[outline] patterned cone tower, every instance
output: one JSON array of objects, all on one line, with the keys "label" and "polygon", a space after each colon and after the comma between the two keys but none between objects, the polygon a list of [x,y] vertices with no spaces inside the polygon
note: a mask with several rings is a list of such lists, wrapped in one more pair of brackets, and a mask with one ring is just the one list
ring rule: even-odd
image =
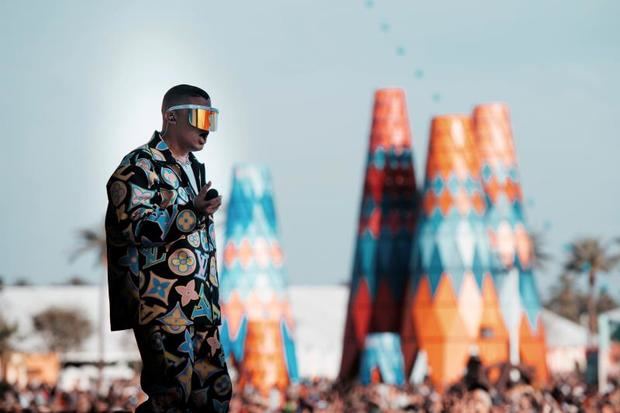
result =
[{"label": "patterned cone tower", "polygon": [[[473,125],[481,166],[482,181],[486,194],[487,214],[486,218],[487,230],[497,269],[494,271],[496,287],[499,293],[502,310],[511,338],[511,361],[515,363],[522,362],[535,368],[537,381],[542,382],[546,381],[548,374],[546,363],[545,337],[541,317],[541,307],[532,266],[532,248],[524,217],[522,195],[508,109],[504,104],[477,105],[473,113]],[[519,291],[518,297],[514,291]]]},{"label": "patterned cone tower", "polygon": [[[409,258],[415,223],[417,199],[412,157],[411,136],[408,120],[404,92],[399,89],[382,89],[375,92],[372,127],[357,238],[344,339],[340,378],[349,379],[368,376],[370,372],[361,371],[360,367],[371,366],[361,364],[361,357],[368,333],[398,333],[400,328],[405,287],[409,277]],[[393,345],[383,350],[396,353],[393,357],[402,357],[399,344],[397,349]],[[384,371],[383,376],[398,377],[398,372],[388,373]],[[390,338],[376,341],[371,344],[388,342]]]},{"label": "patterned cone tower", "polygon": [[395,385],[402,385],[405,383],[404,366],[401,348],[400,335],[396,333],[371,333],[366,338],[364,349],[361,359],[360,376],[360,380],[362,384],[367,385],[373,383],[385,383]]},{"label": "patterned cone tower", "polygon": [[485,332],[484,351],[507,351],[507,335],[501,319],[492,280],[488,238],[484,232],[485,204],[469,117],[456,115],[433,118],[422,199],[422,211],[412,255],[412,275],[403,322],[403,346],[407,373],[411,370],[417,353],[425,351],[432,382],[439,390],[461,378],[469,357],[476,348],[480,351],[481,330]]},{"label": "patterned cone tower", "polygon": [[299,380],[293,335],[293,322],[287,294],[282,251],[279,241],[270,175],[267,168],[250,165],[235,166],[233,173],[232,192],[228,206],[226,228],[226,241],[223,253],[224,264],[220,287],[223,320],[222,331],[222,343],[225,351],[239,370],[239,383],[241,387],[248,383],[266,393],[273,387],[284,389],[288,383]]}]

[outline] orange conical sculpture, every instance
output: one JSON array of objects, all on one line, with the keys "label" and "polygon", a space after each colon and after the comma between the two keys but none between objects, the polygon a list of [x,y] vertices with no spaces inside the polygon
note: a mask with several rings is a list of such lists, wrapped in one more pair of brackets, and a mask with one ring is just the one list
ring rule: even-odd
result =
[{"label": "orange conical sculpture", "polygon": [[[379,354],[392,363],[378,363],[382,379],[393,378],[394,384],[402,384],[404,380],[399,333],[406,287],[409,277],[409,259],[417,210],[417,200],[412,155],[411,136],[406,107],[404,91],[397,89],[382,89],[375,92],[372,125],[360,215],[344,338],[340,377],[344,379],[351,379],[357,376],[364,380],[372,375],[370,371],[359,371],[373,369],[373,363],[361,363],[363,353],[369,355],[366,360],[375,360]],[[367,340],[371,333],[373,338]]]},{"label": "orange conical sculpture", "polygon": [[281,338],[280,325],[279,319],[272,320],[252,320],[248,322],[247,334],[245,344],[243,365],[239,372],[239,388],[243,388],[247,385],[255,386],[260,393],[267,394],[274,388],[285,390],[289,384],[288,375],[288,368],[282,355],[285,351]]},{"label": "orange conical sculpture", "polygon": [[541,306],[534,279],[531,241],[526,227],[523,209],[522,193],[511,128],[509,111],[506,105],[497,103],[476,106],[473,113],[473,124],[487,206],[486,223],[493,255],[495,285],[498,291],[503,315],[511,337],[511,359],[513,363],[521,362],[535,368],[537,381],[541,383],[546,381],[548,376],[544,329],[540,318]]},{"label": "orange conical sculpture", "polygon": [[484,352],[498,359],[507,353],[508,342],[506,330],[502,321],[492,279],[488,238],[484,232],[485,203],[469,116],[439,116],[433,119],[427,161],[425,182],[422,194],[422,209],[412,254],[412,275],[404,312],[402,336],[406,368],[409,372],[419,351],[426,352],[431,381],[440,390],[462,377],[468,359],[471,354]]}]

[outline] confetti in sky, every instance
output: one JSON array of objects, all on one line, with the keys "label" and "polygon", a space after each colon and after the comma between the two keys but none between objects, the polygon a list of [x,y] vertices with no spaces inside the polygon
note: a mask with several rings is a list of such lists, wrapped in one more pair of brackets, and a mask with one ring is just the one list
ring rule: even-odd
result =
[{"label": "confetti in sky", "polygon": [[[384,20],[380,20],[378,25],[380,32],[384,34],[393,33],[392,27],[388,19]],[[404,58],[408,54],[407,51],[406,44],[402,44],[395,46],[395,55],[400,58]],[[421,80],[425,78],[425,72],[420,66],[413,71],[413,75],[415,79]],[[431,95],[432,102],[439,103],[441,100],[441,94],[438,91]],[[365,7],[369,9],[374,8],[376,0],[365,0],[364,3]],[[407,64],[408,59],[403,61],[403,64]]]}]

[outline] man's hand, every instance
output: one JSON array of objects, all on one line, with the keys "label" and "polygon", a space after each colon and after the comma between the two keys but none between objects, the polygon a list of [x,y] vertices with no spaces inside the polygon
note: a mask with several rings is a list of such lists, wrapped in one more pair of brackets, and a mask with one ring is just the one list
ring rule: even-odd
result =
[{"label": "man's hand", "polygon": [[195,207],[205,215],[212,215],[218,210],[221,205],[223,197],[219,196],[208,201],[207,202],[205,198],[208,191],[211,187],[211,180],[206,185],[202,187],[200,191],[193,201]]}]

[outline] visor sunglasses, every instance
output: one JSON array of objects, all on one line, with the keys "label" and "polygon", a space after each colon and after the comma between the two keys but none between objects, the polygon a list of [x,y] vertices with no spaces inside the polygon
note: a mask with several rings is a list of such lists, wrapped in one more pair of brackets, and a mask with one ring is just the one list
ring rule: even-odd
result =
[{"label": "visor sunglasses", "polygon": [[203,130],[212,132],[216,130],[219,111],[215,108],[201,105],[189,104],[179,105],[173,106],[167,109],[166,112],[183,109],[188,109],[188,123],[194,127]]}]

